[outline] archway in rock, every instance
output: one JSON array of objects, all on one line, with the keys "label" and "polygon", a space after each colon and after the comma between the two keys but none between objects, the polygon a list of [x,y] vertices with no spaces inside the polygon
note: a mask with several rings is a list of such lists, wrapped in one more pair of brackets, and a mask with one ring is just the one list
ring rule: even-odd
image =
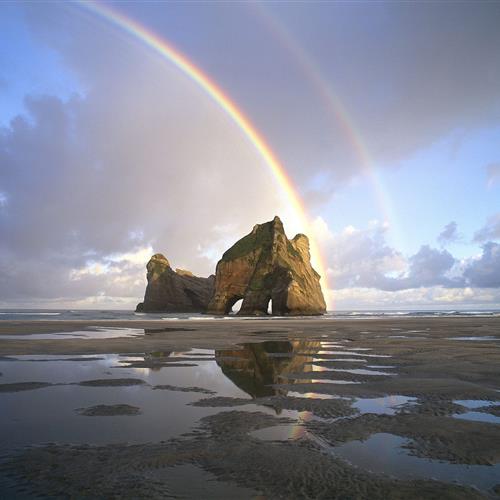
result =
[{"label": "archway in rock", "polygon": [[233,305],[231,309],[231,313],[233,314],[237,314],[241,308],[243,301],[242,297],[241,299],[238,299]]},{"label": "archway in rock", "polygon": [[267,312],[270,315],[274,314],[273,313],[272,302],[273,302],[271,298],[268,303]]},{"label": "archway in rock", "polygon": [[[243,296],[236,295],[227,300],[225,308],[225,314],[228,315],[232,313],[233,307],[238,301],[242,301],[243,297]],[[240,302],[238,310],[242,306]]]}]

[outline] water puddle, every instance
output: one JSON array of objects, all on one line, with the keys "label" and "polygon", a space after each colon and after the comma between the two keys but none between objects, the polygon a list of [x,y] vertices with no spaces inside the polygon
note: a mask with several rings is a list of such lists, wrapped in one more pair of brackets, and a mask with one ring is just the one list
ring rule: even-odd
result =
[{"label": "water puddle", "polygon": [[321,350],[317,352],[317,355],[329,355],[352,356],[369,357],[376,358],[387,358],[392,357],[389,355],[361,353],[358,353],[354,351],[350,350],[344,350],[340,351],[336,350]]},{"label": "water puddle", "polygon": [[369,375],[378,376],[392,376],[396,375],[395,373],[383,372],[384,371],[365,369],[330,369],[330,371],[340,372],[340,373],[344,372],[353,374],[362,375],[366,375],[371,376]]},{"label": "water puddle", "polygon": [[342,362],[361,363],[366,363],[367,361],[366,359],[360,358],[315,358],[317,357],[313,358],[313,362],[319,362],[323,361],[334,362]]},{"label": "water puddle", "polygon": [[416,398],[397,395],[388,396],[379,398],[364,398],[356,399],[352,406],[360,411],[360,413],[369,413],[391,415],[395,415],[400,406],[415,402]]},{"label": "water puddle", "polygon": [[436,460],[417,457],[409,454],[404,447],[409,441],[393,434],[379,433],[373,435],[365,441],[352,441],[331,449],[331,452],[356,466],[375,473],[382,473],[399,478],[425,478],[468,485],[487,490],[497,484],[500,476],[500,464],[489,466],[453,464]]},{"label": "water puddle", "polygon": [[[311,439],[335,454],[359,467],[400,477],[432,477],[445,481],[457,481],[487,489],[498,481],[499,467],[454,465],[410,456],[404,448],[407,440],[391,434],[375,434],[365,441],[353,441],[331,449],[310,430],[306,430],[306,423],[315,420],[336,426],[337,419],[353,419],[362,414],[395,415],[403,405],[416,404],[416,399],[400,395],[372,398],[357,398],[326,394],[322,390],[349,394],[352,389],[321,387],[322,384],[354,385],[362,382],[320,377],[324,371],[327,377],[341,376],[342,372],[357,375],[397,375],[380,370],[395,368],[391,365],[365,365],[354,369],[327,368],[314,362],[365,362],[371,358],[389,358],[389,355],[367,353],[368,348],[326,350],[323,341],[287,340],[244,344],[238,348],[218,350],[200,349],[126,354],[18,356],[0,359],[0,440],[3,452],[8,453],[26,446],[41,445],[47,442],[101,445],[115,443],[155,443],[177,437],[197,429],[201,418],[224,412],[261,412],[291,419],[293,423],[268,427],[250,433],[252,437],[273,441]],[[211,483],[212,476],[190,465],[153,471],[151,479],[164,474],[186,479],[200,474]],[[318,405],[337,406],[333,399],[342,399],[343,412],[331,413],[335,418],[323,419],[316,415]],[[82,332],[91,335],[105,335],[144,334],[144,330],[124,329],[103,329]],[[287,397],[317,400],[309,402],[300,401],[295,407],[312,411],[290,410],[270,403]],[[220,495],[236,498],[252,496],[254,492],[236,487],[220,489]],[[227,407],[191,405],[197,400],[214,397],[227,398]],[[497,403],[489,401],[454,401],[472,410]],[[471,410],[457,418],[478,414],[489,423],[492,415]],[[300,385],[293,390],[294,384],[318,384],[309,392],[300,392]],[[181,497],[185,494],[181,484],[175,479],[172,490]],[[209,488],[218,498],[220,485],[209,484]],[[336,358],[322,358],[322,353],[334,354]],[[239,400],[237,408],[230,405],[232,398]],[[360,412],[353,416],[349,405]],[[200,490],[200,497],[208,497]]]},{"label": "water puddle", "polygon": [[261,440],[270,441],[280,441],[295,440],[306,436],[307,432],[302,426],[291,424],[281,425],[269,427],[248,433],[253,437]]},{"label": "water puddle", "polygon": [[458,404],[467,408],[471,409],[475,409],[487,406],[491,406],[493,405],[500,404],[499,403],[495,401],[483,400],[454,400],[453,403]]},{"label": "water puddle", "polygon": [[472,411],[467,413],[457,414],[453,415],[453,417],[458,419],[489,423],[494,424],[500,424],[500,417],[494,415],[490,413],[480,412],[476,412]]},{"label": "water puddle", "polygon": [[[138,368],[121,368],[118,374],[113,368],[124,362],[136,359],[112,354],[97,360],[74,362],[67,362],[70,356],[54,356],[53,360],[48,357],[20,356],[9,361],[0,362],[0,370],[3,374],[0,386],[0,439],[3,451],[29,445],[56,442],[104,444],[122,442],[136,443],[155,442],[177,436],[192,429],[202,417],[218,413],[220,409],[192,407],[188,404],[207,396],[201,393],[164,390],[154,390],[155,386],[167,385],[183,387],[198,387],[216,392],[220,396],[250,399],[247,393],[236,386],[229,378],[224,376],[215,361],[205,361],[188,369],[175,366],[166,370],[157,370]],[[83,416],[77,410],[101,405],[129,405],[140,409],[140,414],[132,416]],[[34,381],[53,385],[35,390],[14,391],[16,385]],[[112,385],[117,380],[131,379],[145,382],[133,385]],[[1,386],[13,387],[12,392],[1,392]],[[94,384],[84,386],[75,384],[90,380]]]},{"label": "water puddle", "polygon": [[321,393],[313,392],[308,392],[302,393],[293,391],[289,391],[286,396],[298,398],[315,399],[325,400],[342,399],[349,399],[347,398],[343,398],[340,396]]},{"label": "water puddle", "polygon": [[31,341],[32,340],[53,340],[76,339],[106,339],[115,338],[138,337],[142,336],[146,333],[143,329],[123,328],[97,328],[90,330],[82,330],[69,332],[47,333],[31,333],[11,335],[1,335],[0,340],[6,339],[11,340]]},{"label": "water puddle", "polygon": [[473,341],[500,341],[500,337],[486,336],[480,336],[468,337],[464,336],[462,337],[448,337],[449,340]]},{"label": "water puddle", "polygon": [[361,382],[345,380],[331,379],[318,379],[308,378],[310,379],[302,378],[296,378],[293,376],[282,377],[284,378],[290,379],[299,384],[338,384],[342,385],[353,384],[360,384]]}]

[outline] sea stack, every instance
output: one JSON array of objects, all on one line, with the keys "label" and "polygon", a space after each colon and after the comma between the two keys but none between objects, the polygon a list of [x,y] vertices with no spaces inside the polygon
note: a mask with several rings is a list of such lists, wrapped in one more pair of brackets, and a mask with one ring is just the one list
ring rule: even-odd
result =
[{"label": "sea stack", "polygon": [[215,277],[212,275],[207,278],[194,276],[191,272],[180,269],[173,270],[167,258],[159,253],[152,256],[147,265],[147,286],[144,301],[138,304],[136,310],[138,312],[205,312],[209,302],[214,292]]},{"label": "sea stack", "polygon": [[207,313],[221,315],[228,314],[239,299],[243,299],[239,315],[265,315],[268,311],[269,301],[272,300],[272,315],[320,315],[326,313],[326,306],[320,284],[320,276],[312,267],[310,262],[309,239],[303,234],[298,234],[291,240],[287,239],[281,219],[276,216],[272,221],[255,225],[251,233],[241,239],[224,253],[216,268],[215,293],[208,307]]}]

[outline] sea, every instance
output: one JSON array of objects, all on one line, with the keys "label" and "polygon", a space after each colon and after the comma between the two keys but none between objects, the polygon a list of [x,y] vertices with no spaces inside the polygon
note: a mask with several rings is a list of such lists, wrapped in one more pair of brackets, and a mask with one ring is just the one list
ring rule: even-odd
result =
[{"label": "sea", "polygon": [[[104,320],[113,320],[117,321],[124,320],[212,320],[216,321],[240,319],[262,320],[267,321],[279,319],[296,319],[301,317],[264,316],[258,317],[246,317],[233,314],[226,316],[214,316],[196,313],[139,313],[132,310],[48,309],[0,309],[0,321],[43,320],[51,321],[58,320],[81,320],[85,321]],[[325,315],[306,318],[321,321],[327,319],[355,319],[394,318],[407,317],[411,318],[424,317],[430,318],[435,317],[500,317],[500,309],[484,310],[396,310],[328,311]]]}]

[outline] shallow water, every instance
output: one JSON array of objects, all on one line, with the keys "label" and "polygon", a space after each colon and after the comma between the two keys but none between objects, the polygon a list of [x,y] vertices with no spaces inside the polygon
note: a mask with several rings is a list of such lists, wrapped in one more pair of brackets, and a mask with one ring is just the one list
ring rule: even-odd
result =
[{"label": "shallow water", "polygon": [[497,416],[490,413],[478,412],[470,411],[472,412],[468,412],[454,415],[454,418],[465,420],[475,421],[488,423],[495,424],[500,424],[500,417]]},{"label": "shallow water", "polygon": [[352,406],[360,411],[360,413],[369,413],[391,415],[395,415],[399,407],[415,402],[417,398],[413,398],[399,395],[393,395],[379,398],[360,398],[356,399]]},{"label": "shallow water", "polygon": [[0,339],[32,341],[30,340],[53,340],[76,339],[102,339],[145,336],[145,332],[143,329],[121,328],[114,328],[110,327],[106,328],[99,328],[68,332],[48,333],[38,334],[40,333],[30,333],[11,335],[1,335]]},{"label": "shallow water", "polygon": [[486,406],[490,406],[492,405],[499,404],[498,403],[494,401],[482,400],[454,400],[453,402],[460,405],[464,406],[470,409],[474,409]]},{"label": "shallow water", "polygon": [[[216,391],[218,395],[252,399],[222,374],[215,362],[200,360],[195,367],[172,367],[162,370],[154,370],[147,368],[115,368],[122,363],[134,359],[116,355],[104,355],[102,361],[64,362],[64,356],[58,356],[59,361],[42,360],[38,361],[32,356],[19,356],[16,361],[0,362],[1,380],[2,384],[33,381],[59,384],[40,389],[0,394],[0,404],[2,408],[0,415],[0,437],[4,449],[48,442],[86,443],[101,444],[124,442],[135,443],[164,440],[189,431],[204,416],[217,413],[218,409],[193,407],[188,404],[207,396],[199,393],[153,390],[153,386],[165,384],[184,387],[194,386]],[[141,408],[142,413],[138,416],[84,417],[76,413],[77,409],[102,404],[107,405],[126,404]],[[111,380],[123,378],[133,378],[143,380],[146,384],[120,387],[93,387],[73,385],[86,380]]]},{"label": "shallow water", "polygon": [[331,449],[332,453],[346,460],[356,466],[373,472],[386,474],[401,478],[431,478],[442,481],[471,485],[481,489],[488,489],[497,484],[500,476],[500,464],[493,466],[465,465],[448,463],[410,455],[404,447],[409,440],[391,434],[379,433],[374,434],[365,441],[352,441]]},{"label": "shallow water", "polygon": [[470,337],[465,336],[461,337],[448,337],[448,340],[453,340],[472,341],[500,341],[500,337],[486,336],[476,336]]},{"label": "shallow water", "polygon": [[[0,360],[0,438],[3,453],[8,453],[26,446],[39,445],[50,442],[103,444],[156,442],[178,437],[195,429],[203,417],[236,409],[231,407],[191,406],[198,400],[213,397],[237,398],[244,401],[236,408],[242,412],[260,411],[270,415],[290,418],[294,423],[272,426],[250,433],[252,437],[269,441],[309,439],[336,455],[359,467],[400,477],[431,477],[445,481],[458,481],[484,488],[492,487],[495,475],[500,473],[499,467],[465,466],[413,457],[404,448],[407,440],[391,434],[374,434],[365,441],[352,441],[332,449],[307,428],[307,422],[317,420],[332,426],[340,419],[355,419],[361,414],[396,415],[403,405],[417,404],[416,399],[399,394],[373,398],[349,397],[323,393],[326,384],[359,386],[364,383],[333,378],[343,372],[362,375],[397,375],[397,367],[392,365],[370,365],[357,369],[327,368],[313,363],[323,360],[333,363],[366,362],[364,358],[391,357],[365,348],[346,349],[344,344],[320,341],[290,340],[245,344],[239,349],[228,350],[192,349],[187,351],[69,356],[57,355],[33,355],[4,358]],[[254,400],[273,396],[315,400],[314,404],[331,404],[334,399],[357,411],[353,414],[335,412],[330,419],[321,418],[312,411],[289,410]],[[195,477],[198,485],[212,476],[192,464],[175,469],[172,492],[181,497],[186,494],[197,497],[189,488],[183,489],[182,482]],[[84,416],[80,410],[98,405],[128,405],[139,409],[138,415]],[[255,492],[245,489],[221,490],[217,484],[211,484],[205,497],[225,495],[237,497],[252,497]],[[7,385],[28,382],[54,384],[43,388],[14,392],[15,386]],[[454,417],[469,418],[476,416],[482,421],[493,422],[490,414],[471,411]],[[471,400],[454,401],[473,410],[494,402]],[[112,329],[118,336],[144,334],[144,330],[126,329]],[[293,384],[313,384],[316,388],[309,392],[293,391]],[[332,372],[332,379],[314,378],[317,371]],[[357,357],[321,358],[321,354],[331,353]],[[390,374],[376,369],[394,369]],[[93,335],[106,332],[86,332]]]}]

